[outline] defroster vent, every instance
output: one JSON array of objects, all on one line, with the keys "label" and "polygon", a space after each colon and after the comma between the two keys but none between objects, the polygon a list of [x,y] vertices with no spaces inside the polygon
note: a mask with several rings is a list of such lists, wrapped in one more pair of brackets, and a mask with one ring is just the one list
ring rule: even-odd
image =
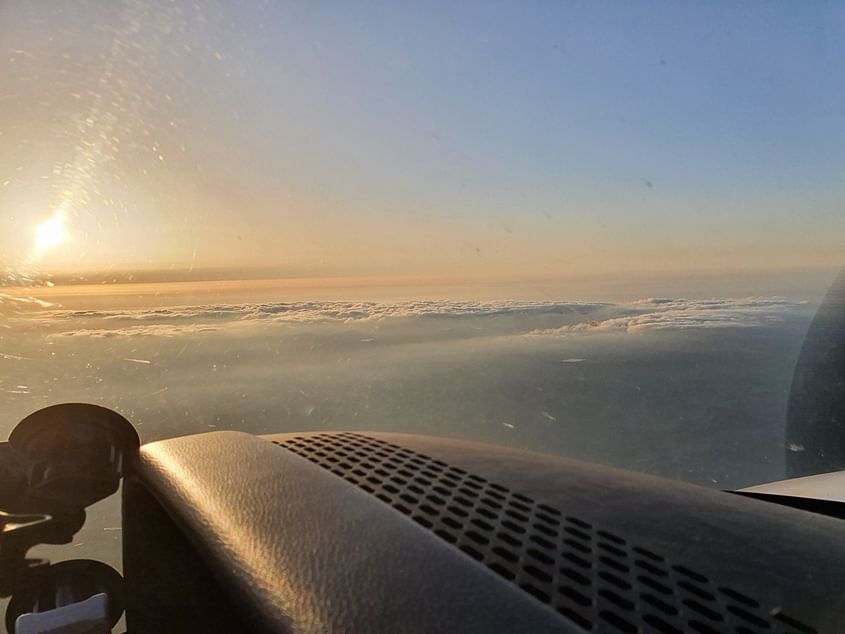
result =
[{"label": "defroster vent", "polygon": [[474,474],[411,450],[357,433],[324,433],[291,438],[279,445],[323,467],[386,503],[586,630],[590,631],[718,634],[726,631],[749,634],[780,632],[811,634],[817,630],[740,592],[687,567],[667,560],[657,552],[631,544],[623,537]]}]

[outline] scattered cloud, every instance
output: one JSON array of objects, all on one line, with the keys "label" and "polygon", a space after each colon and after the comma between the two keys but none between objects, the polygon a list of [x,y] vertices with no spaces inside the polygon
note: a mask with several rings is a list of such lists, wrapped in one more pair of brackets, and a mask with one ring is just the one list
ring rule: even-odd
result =
[{"label": "scattered cloud", "polygon": [[577,332],[598,331],[614,331],[632,333],[654,330],[682,330],[700,328],[748,327],[779,323],[786,314],[799,308],[803,303],[789,301],[781,298],[747,298],[739,299],[729,298],[702,300],[651,298],[620,306],[627,314],[598,321],[590,320],[558,328],[533,331],[530,335],[564,335]]},{"label": "scattered cloud", "polygon": [[15,360],[20,361],[29,360],[29,358],[21,355],[4,353],[0,352],[0,359],[7,360]]},{"label": "scattered cloud", "polygon": [[125,328],[103,329],[92,329],[84,328],[52,334],[51,337],[79,337],[102,338],[148,336],[175,337],[180,335],[204,333],[220,330],[220,328],[202,324],[176,325],[157,324]]},{"label": "scattered cloud", "polygon": [[0,293],[0,310],[7,308],[48,308],[53,307],[53,304],[33,297],[12,295]]}]

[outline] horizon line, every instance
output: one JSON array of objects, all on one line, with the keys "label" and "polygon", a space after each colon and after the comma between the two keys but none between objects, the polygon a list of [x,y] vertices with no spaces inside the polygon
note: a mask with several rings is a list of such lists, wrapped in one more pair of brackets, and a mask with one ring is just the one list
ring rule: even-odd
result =
[{"label": "horizon line", "polygon": [[61,287],[149,284],[235,282],[290,282],[299,287],[311,282],[318,286],[333,285],[345,282],[357,286],[364,284],[380,285],[430,285],[472,283],[503,283],[601,279],[638,277],[679,278],[714,277],[737,275],[769,275],[781,273],[824,273],[840,270],[842,266],[813,265],[805,266],[708,268],[704,269],[648,270],[644,269],[558,272],[484,275],[466,275],[458,273],[385,275],[381,274],[345,274],[339,271],[307,272],[284,271],[277,268],[212,267],[182,269],[151,269],[97,270],[72,274],[41,274],[0,278],[0,288],[45,289]]}]

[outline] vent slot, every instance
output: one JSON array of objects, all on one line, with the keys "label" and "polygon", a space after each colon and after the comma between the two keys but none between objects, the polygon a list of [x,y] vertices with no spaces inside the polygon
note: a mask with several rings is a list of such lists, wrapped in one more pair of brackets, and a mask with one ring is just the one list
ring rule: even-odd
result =
[{"label": "vent slot", "polygon": [[817,633],[814,628],[777,610],[767,611],[759,602],[737,590],[716,584],[699,572],[642,547],[628,543],[624,537],[523,495],[443,462],[390,443],[355,433],[318,433],[275,443],[347,480],[402,513],[466,555],[586,630],[614,632],[786,632]]}]

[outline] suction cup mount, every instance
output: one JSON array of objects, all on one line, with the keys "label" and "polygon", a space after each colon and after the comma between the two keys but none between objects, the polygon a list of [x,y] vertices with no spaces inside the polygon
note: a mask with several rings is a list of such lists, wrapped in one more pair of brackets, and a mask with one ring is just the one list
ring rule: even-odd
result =
[{"label": "suction cup mount", "polygon": [[125,469],[126,461],[136,453],[140,445],[139,437],[129,421],[114,411],[95,405],[73,403],[53,406],[38,411],[24,418],[11,433],[8,444],[27,464],[27,495],[32,498],[47,500],[57,500],[82,507],[86,507],[116,491]]},{"label": "suction cup mount", "polygon": [[69,560],[53,565],[43,565],[35,568],[25,584],[16,591],[8,606],[5,619],[6,630],[11,634],[26,634],[32,632],[54,632],[57,626],[78,628],[66,630],[76,632],[110,632],[124,611],[123,580],[119,573],[106,564],[91,560]]},{"label": "suction cup mount", "polygon": [[117,491],[122,477],[138,452],[140,440],[130,422],[114,411],[95,405],[73,403],[44,408],[23,419],[11,433],[8,442],[0,443],[0,597],[13,596],[7,611],[7,628],[11,633],[19,616],[23,618],[25,629],[39,622],[38,614],[50,613],[50,618],[79,619],[106,610],[109,615],[98,620],[116,622],[123,610],[120,589],[123,580],[116,571],[99,562],[78,560],[50,566],[44,561],[25,558],[27,551],[37,544],[68,544],[85,522],[85,508]]}]

